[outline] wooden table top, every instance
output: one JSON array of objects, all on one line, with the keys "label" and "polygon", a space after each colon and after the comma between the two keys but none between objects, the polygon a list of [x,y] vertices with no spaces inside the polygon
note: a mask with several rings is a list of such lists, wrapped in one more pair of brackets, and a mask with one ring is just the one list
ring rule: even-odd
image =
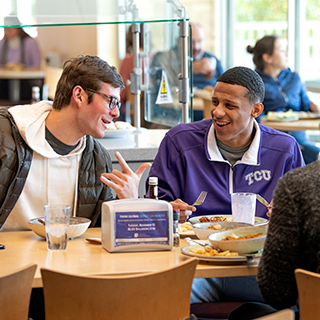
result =
[{"label": "wooden table top", "polygon": [[[174,248],[170,251],[139,252],[121,253],[109,253],[99,244],[90,243],[84,239],[90,237],[97,238],[101,238],[101,228],[89,228],[84,235],[78,238],[68,241],[67,250],[59,252],[51,252],[47,251],[46,240],[35,235],[32,231],[12,232],[0,232],[0,244],[4,244],[6,248],[0,251],[0,276],[8,274],[31,263],[37,263],[38,267],[35,276],[33,284],[34,287],[42,287],[40,268],[44,267],[63,272],[72,273],[80,275],[124,275],[148,272],[153,272],[172,267],[189,258],[181,253],[181,248],[189,244],[181,238],[180,244],[180,248]],[[215,264],[203,261],[199,262],[196,271],[195,277],[199,278],[212,277],[239,276],[255,275],[257,271],[257,264],[258,260],[253,260],[252,262],[239,264]]]},{"label": "wooden table top", "polygon": [[290,121],[261,121],[261,125],[262,124],[277,130],[286,131],[295,131],[316,130],[320,130],[320,119],[300,119],[302,120]]}]

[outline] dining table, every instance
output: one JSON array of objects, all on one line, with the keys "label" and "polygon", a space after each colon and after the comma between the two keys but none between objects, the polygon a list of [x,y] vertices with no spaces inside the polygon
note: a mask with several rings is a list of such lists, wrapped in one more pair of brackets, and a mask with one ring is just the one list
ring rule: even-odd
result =
[{"label": "dining table", "polygon": [[320,119],[318,118],[313,118],[315,119],[309,118],[311,119],[300,119],[292,121],[286,121],[284,120],[280,121],[265,120],[261,120],[260,123],[264,125],[280,131],[297,131],[316,130],[320,130]]},{"label": "dining table", "polygon": [[[89,228],[84,234],[77,238],[68,240],[66,251],[48,251],[45,239],[38,236],[32,231],[22,231],[0,232],[0,244],[4,244],[5,248],[0,250],[0,276],[9,274],[13,271],[24,267],[29,264],[36,263],[37,267],[33,282],[33,287],[42,287],[42,282],[40,268],[46,268],[61,272],[85,276],[89,275],[102,276],[114,276],[131,275],[143,273],[155,272],[176,266],[190,257],[182,253],[181,249],[189,245],[185,239],[180,239],[180,246],[171,248],[173,250],[159,251],[123,252],[115,252],[111,253],[104,249],[101,243],[90,242],[85,239],[90,238],[101,238],[101,228]],[[195,274],[195,278],[242,276],[256,275],[259,261],[259,259],[252,259],[245,262],[231,263],[226,263],[206,261],[199,260]]]},{"label": "dining table", "polygon": [[20,81],[23,80],[28,80],[33,79],[31,80],[39,79],[43,81],[45,77],[46,74],[44,70],[34,68],[30,69],[12,70],[4,68],[0,68],[0,79],[4,79],[9,80],[9,100],[13,101],[14,102],[19,102],[20,100]]}]

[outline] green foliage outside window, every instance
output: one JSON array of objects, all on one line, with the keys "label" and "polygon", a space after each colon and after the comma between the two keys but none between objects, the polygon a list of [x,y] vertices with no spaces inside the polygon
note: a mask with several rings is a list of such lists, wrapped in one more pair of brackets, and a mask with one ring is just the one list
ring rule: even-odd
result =
[{"label": "green foliage outside window", "polygon": [[[239,0],[236,3],[236,20],[239,22],[262,21],[287,21],[288,1],[289,0]],[[307,0],[306,5],[306,20],[320,20],[320,13],[319,0]]]}]

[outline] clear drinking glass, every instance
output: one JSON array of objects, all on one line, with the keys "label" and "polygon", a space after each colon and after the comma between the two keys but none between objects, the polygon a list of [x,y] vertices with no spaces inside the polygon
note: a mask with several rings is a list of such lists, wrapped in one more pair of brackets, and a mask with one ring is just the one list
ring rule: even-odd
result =
[{"label": "clear drinking glass", "polygon": [[66,250],[68,237],[68,229],[70,221],[70,206],[62,205],[45,205],[44,208],[45,225],[46,233],[47,249],[50,251],[57,251],[57,250],[61,251]]},{"label": "clear drinking glass", "polygon": [[255,220],[256,202],[256,194],[254,193],[233,193],[232,192],[231,197],[232,217],[234,222],[240,222],[247,223],[253,225],[254,225]]}]

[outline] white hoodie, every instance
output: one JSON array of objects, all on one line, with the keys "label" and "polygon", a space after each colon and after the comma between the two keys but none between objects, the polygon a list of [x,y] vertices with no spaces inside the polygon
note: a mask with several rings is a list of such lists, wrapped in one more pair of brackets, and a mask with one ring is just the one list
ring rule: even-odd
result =
[{"label": "white hoodie", "polygon": [[81,155],[85,147],[85,137],[82,138],[79,144],[72,152],[67,155],[62,156],[56,153],[45,139],[45,120],[52,109],[52,103],[47,101],[43,101],[32,105],[21,105],[10,108],[9,110],[15,121],[22,137],[33,151],[33,156],[29,173],[23,190],[17,202],[3,226],[1,231],[8,231],[29,230],[28,221],[33,218],[44,216],[44,205],[51,204],[61,204],[70,205],[72,209],[73,215],[75,215],[77,194],[78,175],[78,171]]}]

